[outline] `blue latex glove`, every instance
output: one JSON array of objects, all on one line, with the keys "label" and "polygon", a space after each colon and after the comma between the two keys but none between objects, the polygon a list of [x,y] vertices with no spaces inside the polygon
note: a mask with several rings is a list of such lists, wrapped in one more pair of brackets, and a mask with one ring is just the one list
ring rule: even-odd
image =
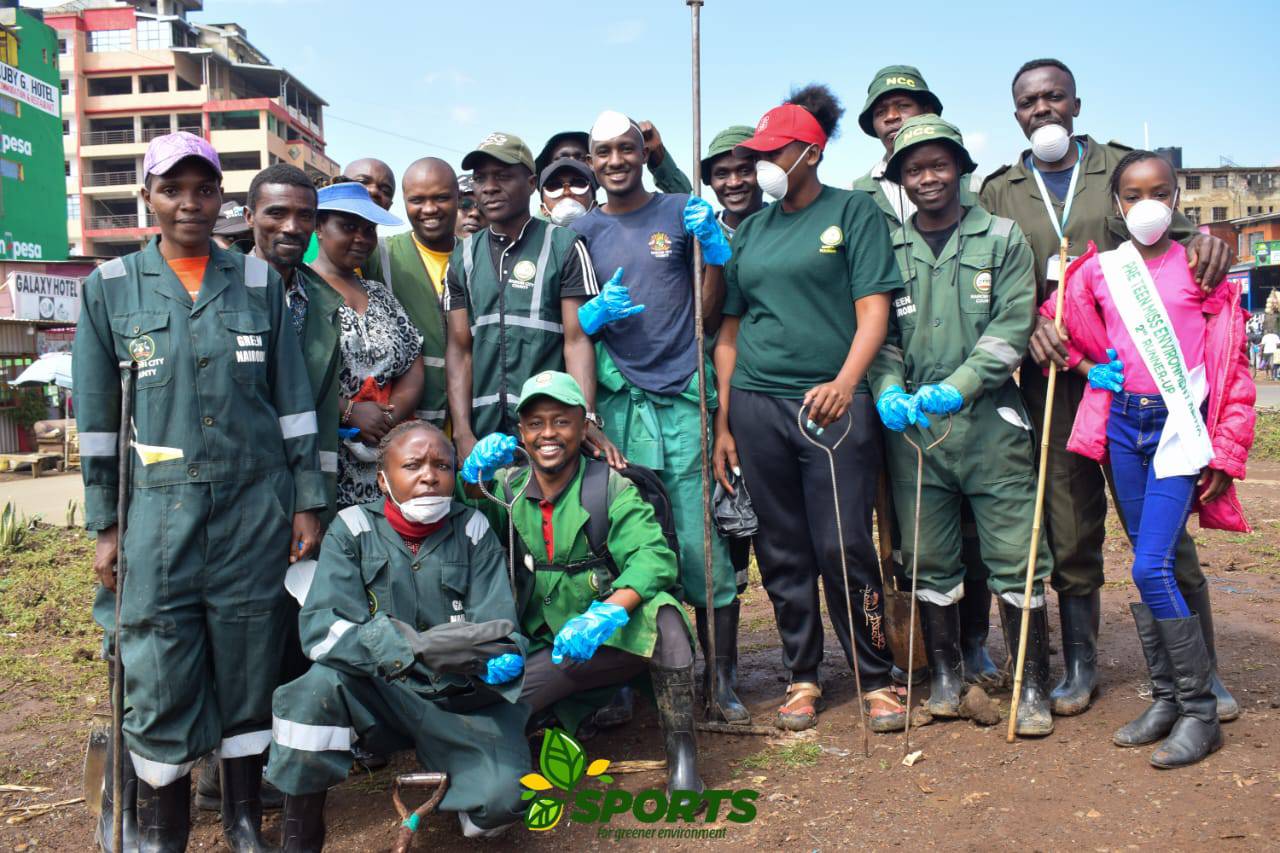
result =
[{"label": "blue latex glove", "polygon": [[593,335],[606,324],[644,311],[645,305],[633,305],[628,288],[621,284],[624,268],[618,268],[614,274],[606,283],[597,296],[580,306],[578,314],[580,324],[587,335]]},{"label": "blue latex glove", "polygon": [[914,424],[926,429],[931,425],[920,409],[920,402],[918,398],[908,394],[899,386],[894,385],[885,390],[876,402],[876,408],[885,427],[895,432],[903,432],[907,426]]},{"label": "blue latex glove", "polygon": [[516,653],[507,653],[488,660],[486,666],[486,674],[481,677],[484,682],[491,685],[504,684],[520,676],[524,669],[524,660],[522,656]]},{"label": "blue latex glove", "polygon": [[554,664],[561,664],[566,656],[575,661],[585,661],[590,659],[601,645],[629,621],[629,613],[621,606],[600,601],[593,601],[587,611],[567,621],[555,638],[551,657]]},{"label": "blue latex glove", "polygon": [[925,384],[917,390],[915,397],[919,402],[919,408],[926,413],[938,415],[950,415],[956,413],[962,408],[964,401],[962,394],[954,387],[945,383]]},{"label": "blue latex glove", "polygon": [[690,197],[683,212],[684,224],[686,232],[696,237],[701,245],[704,261],[710,265],[723,266],[731,258],[731,249],[709,203],[699,197]]},{"label": "blue latex glove", "polygon": [[1108,348],[1106,352],[1109,362],[1097,364],[1089,370],[1087,376],[1090,386],[1095,389],[1104,390],[1115,393],[1123,390],[1123,362],[1117,358],[1117,351]]},{"label": "blue latex glove", "polygon": [[343,441],[349,440],[355,438],[360,433],[360,429],[352,427],[339,427],[338,431],[339,439]]},{"label": "blue latex glove", "polygon": [[462,468],[462,476],[465,482],[474,483],[491,480],[497,469],[511,464],[514,460],[514,452],[518,442],[515,437],[500,433],[493,433],[479,440],[465,461]]}]

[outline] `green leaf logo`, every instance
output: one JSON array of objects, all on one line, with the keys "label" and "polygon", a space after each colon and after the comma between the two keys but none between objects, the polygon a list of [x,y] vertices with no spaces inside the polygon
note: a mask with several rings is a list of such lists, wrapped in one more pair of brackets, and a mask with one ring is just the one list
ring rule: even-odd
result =
[{"label": "green leaf logo", "polygon": [[539,796],[532,801],[525,819],[525,824],[530,830],[537,831],[549,830],[555,826],[562,817],[565,804],[559,800],[549,796]]},{"label": "green leaf logo", "polygon": [[611,764],[607,759],[597,759],[588,765],[585,752],[580,744],[564,730],[553,728],[544,734],[540,757],[540,773],[528,773],[519,778],[524,789],[522,799],[529,802],[524,821],[527,828],[536,831],[550,830],[561,820],[567,804],[573,801],[574,790],[583,779],[592,778],[605,785],[612,784],[613,778],[605,772]]},{"label": "green leaf logo", "polygon": [[544,776],[556,787],[567,792],[572,790],[585,774],[586,764],[585,752],[579,743],[563,730],[557,728],[548,731],[544,737],[540,758],[540,768]]}]

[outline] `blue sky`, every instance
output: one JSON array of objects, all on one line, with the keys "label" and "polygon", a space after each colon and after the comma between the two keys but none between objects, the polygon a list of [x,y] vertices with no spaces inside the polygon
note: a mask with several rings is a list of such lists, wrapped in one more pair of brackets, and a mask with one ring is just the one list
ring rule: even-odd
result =
[{"label": "blue sky", "polygon": [[[1216,166],[1222,154],[1243,165],[1280,163],[1280,114],[1268,89],[1280,73],[1280,61],[1260,35],[1275,18],[1275,3],[1247,2],[1136,4],[1082,0],[1068,4],[943,2],[887,3],[805,1],[707,0],[702,12],[703,142],[730,123],[753,123],[798,84],[828,82],[849,110],[821,170],[825,182],[842,186],[864,172],[883,150],[855,124],[868,81],[879,67],[893,63],[916,64],[945,105],[944,116],[960,127],[983,174],[1012,159],[1026,144],[1012,116],[1009,82],[1018,65],[1030,58],[1055,55],[1074,69],[1083,103],[1076,130],[1141,146],[1145,119],[1153,146],[1182,145],[1185,165]],[[329,155],[343,164],[363,154],[385,158],[398,173],[417,156],[440,155],[454,164],[489,131],[504,130],[521,135],[536,153],[551,132],[588,128],[599,111],[609,107],[655,123],[686,172],[691,161],[690,14],[683,0],[569,2],[344,0],[206,0],[200,22],[236,21],[246,27],[252,42],[329,101],[325,124]]]}]

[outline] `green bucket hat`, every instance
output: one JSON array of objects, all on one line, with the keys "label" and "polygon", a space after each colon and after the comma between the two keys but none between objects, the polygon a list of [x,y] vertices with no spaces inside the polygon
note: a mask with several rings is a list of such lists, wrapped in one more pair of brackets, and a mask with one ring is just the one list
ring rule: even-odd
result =
[{"label": "green bucket hat", "polygon": [[945,142],[951,145],[959,157],[960,171],[961,175],[973,172],[977,167],[964,145],[962,136],[958,128],[932,113],[913,117],[904,122],[895,138],[893,154],[886,165],[885,176],[894,183],[900,183],[901,166],[907,149],[916,145],[933,142]]},{"label": "green bucket hat", "polygon": [[859,125],[868,136],[876,137],[872,122],[872,110],[875,103],[882,95],[894,91],[903,91],[918,97],[929,106],[929,111],[938,115],[942,115],[943,107],[941,101],[931,91],[917,68],[909,65],[893,65],[882,68],[878,71],[867,89],[867,98],[858,119]]},{"label": "green bucket hat", "polygon": [[527,167],[532,174],[535,170],[534,158],[529,148],[519,136],[501,131],[490,134],[463,158],[461,165],[464,170],[473,170],[480,156],[489,156],[503,163],[511,165],[519,164]]},{"label": "green bucket hat", "polygon": [[755,131],[753,127],[745,125],[733,125],[719,132],[712,140],[705,155],[700,162],[700,172],[703,183],[710,183],[710,167],[715,159],[722,155],[733,151],[735,147],[753,136]]},{"label": "green bucket hat", "polygon": [[517,412],[522,411],[526,404],[535,398],[545,396],[571,406],[579,406],[586,409],[586,402],[582,390],[574,378],[565,372],[555,371],[543,371],[531,377],[523,384],[517,407]]}]

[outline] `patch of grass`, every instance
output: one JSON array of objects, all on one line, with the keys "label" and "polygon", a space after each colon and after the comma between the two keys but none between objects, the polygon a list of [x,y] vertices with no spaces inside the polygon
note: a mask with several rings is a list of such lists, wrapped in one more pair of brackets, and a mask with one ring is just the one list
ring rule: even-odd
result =
[{"label": "patch of grass", "polygon": [[740,767],[752,770],[760,770],[767,769],[775,765],[793,769],[808,767],[815,765],[821,755],[821,747],[817,744],[809,742],[797,742],[784,746],[760,751],[746,757],[739,762]]},{"label": "patch of grass", "polygon": [[1280,411],[1263,409],[1258,409],[1254,440],[1250,455],[1251,460],[1280,461]]},{"label": "patch of grass", "polygon": [[739,763],[741,767],[752,770],[760,770],[767,769],[771,766],[773,755],[771,750],[766,749],[741,759]]}]

